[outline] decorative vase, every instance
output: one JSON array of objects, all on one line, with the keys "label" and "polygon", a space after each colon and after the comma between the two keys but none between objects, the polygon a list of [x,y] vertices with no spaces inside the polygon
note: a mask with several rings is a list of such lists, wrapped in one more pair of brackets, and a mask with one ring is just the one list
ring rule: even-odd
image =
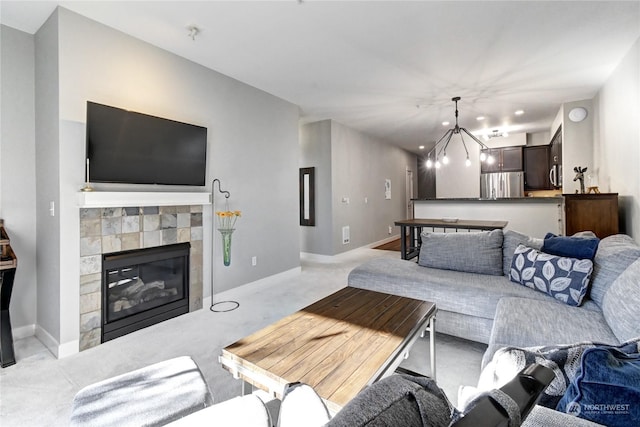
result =
[{"label": "decorative vase", "polygon": [[229,266],[231,261],[231,246],[232,236],[234,229],[217,229],[221,233],[222,239],[222,244],[223,262],[225,266]]}]

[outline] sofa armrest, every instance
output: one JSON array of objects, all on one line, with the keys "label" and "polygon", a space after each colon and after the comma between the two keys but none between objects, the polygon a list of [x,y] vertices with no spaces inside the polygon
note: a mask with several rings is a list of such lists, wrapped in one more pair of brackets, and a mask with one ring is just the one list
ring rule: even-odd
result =
[{"label": "sofa armrest", "polygon": [[455,427],[470,427],[479,425],[490,426],[501,426],[513,423],[519,425],[521,419],[525,419],[536,404],[542,392],[551,382],[554,377],[554,370],[538,364],[532,364],[523,369],[512,379],[498,390],[482,392],[465,405],[466,407],[459,417],[450,426]]},{"label": "sofa armrest", "polygon": [[561,412],[557,411],[538,405],[536,405],[522,424],[522,427],[596,427],[602,425]]},{"label": "sofa armrest", "polygon": [[262,427],[271,427],[273,424],[268,411],[263,401],[254,394],[233,398],[213,405],[193,413],[166,425],[173,427],[183,427],[213,425],[227,426],[236,425]]}]

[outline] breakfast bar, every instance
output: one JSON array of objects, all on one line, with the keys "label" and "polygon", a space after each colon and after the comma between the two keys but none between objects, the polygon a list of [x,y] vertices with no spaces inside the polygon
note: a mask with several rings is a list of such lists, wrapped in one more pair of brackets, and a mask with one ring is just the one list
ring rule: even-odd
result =
[{"label": "breakfast bar", "polygon": [[538,238],[543,238],[549,232],[560,235],[564,233],[564,220],[563,197],[524,197],[489,199],[475,198],[445,198],[413,199],[413,218],[428,218],[478,220],[499,220],[508,222],[508,228]]},{"label": "breakfast bar", "polygon": [[407,219],[395,222],[395,226],[400,226],[401,230],[400,234],[401,244],[401,258],[406,260],[414,258],[419,255],[420,237],[423,228],[454,229],[456,232],[461,229],[469,231],[472,230],[487,230],[502,229],[507,226],[508,221],[470,220],[462,220],[455,218],[429,219]]}]

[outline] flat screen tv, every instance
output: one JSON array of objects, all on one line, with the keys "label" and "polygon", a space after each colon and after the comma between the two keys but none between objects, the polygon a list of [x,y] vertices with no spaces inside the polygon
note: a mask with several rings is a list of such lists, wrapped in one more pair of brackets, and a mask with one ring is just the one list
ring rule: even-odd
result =
[{"label": "flat screen tv", "polygon": [[87,181],[91,182],[204,186],[206,169],[207,128],[91,102],[87,102],[86,143],[86,154],[89,164]]}]

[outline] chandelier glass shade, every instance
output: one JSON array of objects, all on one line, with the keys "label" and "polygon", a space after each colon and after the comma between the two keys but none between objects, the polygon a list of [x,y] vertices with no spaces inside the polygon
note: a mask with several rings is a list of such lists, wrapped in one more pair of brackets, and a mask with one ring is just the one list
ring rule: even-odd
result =
[{"label": "chandelier glass shade", "polygon": [[459,126],[458,119],[459,114],[457,104],[461,97],[455,97],[451,100],[455,102],[455,126],[447,131],[436,143],[432,149],[427,153],[426,167],[429,168],[435,167],[440,169],[441,165],[446,165],[451,161],[447,155],[447,149],[454,135],[458,135],[466,154],[465,164],[467,167],[472,164],[469,156],[469,152],[465,140],[465,135],[480,146],[481,151],[480,160],[482,162],[486,161],[489,165],[495,161],[492,155],[487,155],[481,150],[487,150],[490,148],[482,142],[465,128]]}]

